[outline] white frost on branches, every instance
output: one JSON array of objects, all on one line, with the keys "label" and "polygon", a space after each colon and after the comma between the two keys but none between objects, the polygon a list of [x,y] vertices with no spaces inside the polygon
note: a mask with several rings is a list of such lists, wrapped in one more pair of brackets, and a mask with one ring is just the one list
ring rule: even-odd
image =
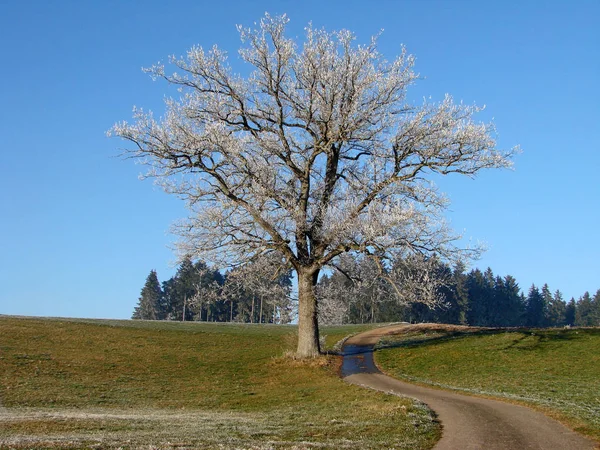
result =
[{"label": "white frost on branches", "polygon": [[[290,304],[291,286],[283,281],[286,277],[285,261],[282,261],[281,254],[272,253],[257,258],[251,262],[234,269],[227,274],[221,295],[224,300],[233,302],[237,298],[248,297],[252,299],[252,310],[247,312],[253,321],[257,312],[259,323],[269,308],[269,315],[274,323],[288,323],[292,320]],[[254,311],[256,302],[256,311]]]},{"label": "white frost on branches", "polygon": [[118,123],[110,132],[136,144],[127,152],[150,165],[149,176],[157,177],[166,189],[186,198],[192,215],[176,227],[182,251],[222,265],[242,261],[270,249],[283,253],[294,267],[309,263],[322,266],[348,250],[383,252],[410,249],[421,252],[450,250],[453,237],[440,219],[446,202],[426,179],[428,172],[474,174],[483,168],[508,167],[512,151],[497,151],[491,125],[473,122],[472,116],[481,108],[454,103],[449,95],[439,104],[410,105],[406,100],[406,88],[418,78],[413,71],[414,58],[405,51],[389,63],[377,51],[375,38],[367,45],[355,45],[355,36],[347,30],[330,32],[307,26],[305,42],[301,47],[285,36],[286,17],[264,16],[257,30],[238,27],[244,47],[240,51],[241,58],[255,69],[247,79],[233,73],[226,52],[216,47],[207,50],[194,46],[183,59],[170,58],[178,71],[169,76],[161,64],[145,70],[155,77],[181,87],[181,98],[166,101],[166,115],[158,122],[151,113],[135,110],[135,123]]},{"label": "white frost on branches", "polygon": [[440,270],[440,260],[435,257],[428,258],[421,255],[407,255],[403,258],[398,258],[389,266],[384,266],[381,260],[374,256],[364,256],[345,254],[333,261],[334,271],[332,277],[321,281],[317,287],[317,297],[319,301],[319,318],[321,323],[333,325],[347,323],[350,310],[354,305],[361,304],[369,308],[370,321],[375,321],[378,309],[385,303],[391,300],[400,305],[409,305],[413,303],[422,303],[431,308],[444,306],[445,299],[442,289],[449,281]]},{"label": "white frost on branches", "polygon": [[243,263],[266,253],[279,252],[299,276],[299,353],[308,357],[319,353],[314,287],[320,270],[344,253],[357,252],[393,261],[398,255],[417,254],[447,259],[460,254],[475,255],[478,250],[458,249],[454,244],[457,238],[442,221],[446,202],[429,180],[432,174],[458,174],[473,176],[482,169],[508,167],[515,149],[497,150],[493,125],[477,122],[472,118],[482,108],[454,103],[449,95],[439,103],[410,104],[405,93],[418,77],[413,70],[414,58],[403,49],[397,58],[387,61],[378,51],[375,37],[367,45],[356,44],[354,35],[346,30],[330,32],[308,25],[303,44],[286,37],[287,16],[273,17],[266,14],[256,28],[237,27],[243,44],[239,56],[252,70],[247,78],[234,73],[226,52],[216,46],[209,49],[194,46],[184,58],[171,57],[172,75],[160,63],[145,70],[152,76],[179,87],[181,97],[167,100],[165,116],[157,121],[151,113],[136,108],[133,123],[117,123],[109,133],[133,143],[125,152],[149,165],[148,176],[155,177],[165,189],[186,199],[191,216],[175,226],[181,253],[192,255],[222,267]]}]

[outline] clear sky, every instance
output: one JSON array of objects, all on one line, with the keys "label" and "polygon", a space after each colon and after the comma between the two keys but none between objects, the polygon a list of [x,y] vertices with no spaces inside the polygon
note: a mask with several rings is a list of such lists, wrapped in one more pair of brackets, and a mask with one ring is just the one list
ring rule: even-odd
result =
[{"label": "clear sky", "polygon": [[129,318],[149,270],[156,269],[162,282],[174,273],[169,224],[186,213],[180,201],[161,192],[152,182],[136,179],[143,168],[117,157],[122,142],[104,135],[114,122],[130,118],[133,104],[161,112],[163,97],[170,92],[164,83],[154,82],[139,70],[173,54],[182,55],[193,45],[218,45],[230,51],[236,66],[239,42],[235,24],[251,25],[265,13],[290,15],[289,34],[301,37],[307,22],[330,29],[350,28],[362,43],[384,28],[379,50],[392,60],[403,43],[417,58],[416,70],[425,78],[410,91],[410,97],[441,99],[446,92],[465,102],[488,105],[480,120],[495,119],[501,148],[520,144],[524,152],[515,159],[515,170],[484,173],[475,179],[445,178],[438,183],[453,201],[449,215],[455,229],[488,244],[488,252],[474,265],[501,275],[513,275],[524,290],[547,282],[552,290],[560,289],[567,299],[600,288],[600,84],[600,1],[376,1],[115,1],[42,1],[0,0],[0,171],[0,314]]}]

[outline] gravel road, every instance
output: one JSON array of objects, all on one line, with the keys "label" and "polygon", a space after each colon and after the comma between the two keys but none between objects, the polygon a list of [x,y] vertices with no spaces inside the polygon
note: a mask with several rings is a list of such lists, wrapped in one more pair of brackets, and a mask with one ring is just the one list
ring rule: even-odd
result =
[{"label": "gravel road", "polygon": [[531,449],[566,450],[581,450],[598,448],[594,442],[574,432],[555,420],[529,408],[504,402],[463,395],[452,392],[418,386],[397,380],[380,372],[375,365],[373,359],[373,348],[382,336],[392,333],[404,325],[395,325],[372,330],[355,336],[347,340],[342,349],[344,355],[342,375],[347,382],[386,392],[390,392],[415,398],[427,404],[437,415],[443,427],[442,437],[434,448],[436,450],[463,450],[474,449],[497,450],[527,450]]}]

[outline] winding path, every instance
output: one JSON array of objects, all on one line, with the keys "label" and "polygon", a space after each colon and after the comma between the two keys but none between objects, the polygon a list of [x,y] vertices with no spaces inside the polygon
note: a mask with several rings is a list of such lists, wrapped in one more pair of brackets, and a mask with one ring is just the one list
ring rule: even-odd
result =
[{"label": "winding path", "polygon": [[461,450],[474,449],[497,450],[522,450],[537,449],[560,450],[581,450],[598,448],[594,442],[570,430],[563,425],[529,408],[499,401],[457,394],[452,392],[418,386],[403,382],[383,374],[376,367],[373,358],[373,348],[380,338],[397,330],[406,325],[393,325],[365,332],[348,339],[342,347],[343,357],[342,376],[347,382],[386,392],[391,392],[415,398],[427,404],[437,415],[443,427],[442,437],[434,448],[436,450]]}]

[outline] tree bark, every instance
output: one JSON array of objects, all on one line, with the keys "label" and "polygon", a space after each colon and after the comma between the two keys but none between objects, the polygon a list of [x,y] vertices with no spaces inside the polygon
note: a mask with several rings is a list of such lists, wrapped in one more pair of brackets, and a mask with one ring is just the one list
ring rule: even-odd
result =
[{"label": "tree bark", "polygon": [[303,358],[310,358],[318,356],[320,351],[317,309],[317,301],[315,293],[315,287],[318,277],[319,271],[299,270],[298,273],[298,339],[297,356]]}]

